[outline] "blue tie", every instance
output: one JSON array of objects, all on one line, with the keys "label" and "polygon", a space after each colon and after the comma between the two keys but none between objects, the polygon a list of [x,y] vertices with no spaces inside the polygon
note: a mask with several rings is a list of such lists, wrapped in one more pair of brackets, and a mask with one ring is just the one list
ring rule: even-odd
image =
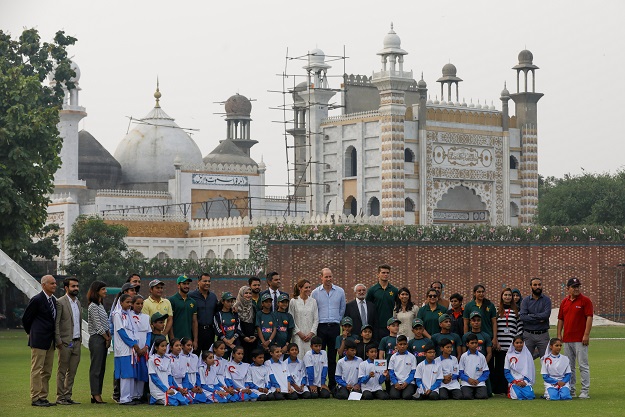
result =
[{"label": "blue tie", "polygon": [[52,311],[53,317],[55,320],[56,316],[56,310],[53,299],[51,296],[48,300],[50,307]]}]

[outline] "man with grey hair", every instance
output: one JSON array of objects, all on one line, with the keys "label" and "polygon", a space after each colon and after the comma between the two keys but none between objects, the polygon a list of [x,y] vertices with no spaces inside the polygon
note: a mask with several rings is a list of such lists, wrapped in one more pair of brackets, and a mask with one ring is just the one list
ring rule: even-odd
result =
[{"label": "man with grey hair", "polygon": [[[353,322],[353,333],[359,335],[363,326],[368,325],[372,326],[373,330],[377,328],[377,316],[374,303],[365,299],[367,292],[367,287],[361,283],[355,284],[354,291],[355,299],[346,304],[345,316],[351,318]],[[372,335],[375,340],[379,340],[376,334]]]},{"label": "man with grey hair", "polygon": [[51,275],[44,275],[41,280],[42,291],[30,300],[24,312],[22,319],[23,327],[28,335],[28,344],[31,349],[30,393],[32,406],[47,407],[57,404],[51,403],[47,400],[50,378],[53,366],[55,343],[55,322],[57,314],[57,304],[54,296],[57,286],[56,279]]}]

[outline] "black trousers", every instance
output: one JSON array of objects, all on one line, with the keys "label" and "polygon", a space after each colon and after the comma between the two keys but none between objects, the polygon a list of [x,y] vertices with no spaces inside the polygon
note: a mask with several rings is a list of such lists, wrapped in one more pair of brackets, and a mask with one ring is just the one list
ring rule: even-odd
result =
[{"label": "black trousers", "polygon": [[107,353],[106,342],[103,336],[95,334],[97,335],[91,335],[89,339],[90,361],[89,378],[91,395],[101,395],[102,391],[106,365],[106,355]]},{"label": "black trousers", "polygon": [[472,387],[466,386],[462,386],[461,389],[462,395],[464,400],[483,399],[487,399],[488,397],[487,390],[486,386]]},{"label": "black trousers", "polygon": [[361,400],[371,400],[375,399],[382,400],[388,400],[389,398],[389,394],[385,391],[382,389],[375,391],[368,391],[366,390],[362,392],[362,395]]},{"label": "black trousers", "polygon": [[[319,323],[317,330],[317,336],[322,339],[322,349],[326,350],[328,361],[328,386],[332,392],[336,384],[335,377],[335,373],[337,360],[336,339],[340,333],[340,327],[338,323]],[[325,381],[321,382],[325,384]]]},{"label": "black trousers", "polygon": [[316,393],[312,392],[310,392],[311,396],[309,397],[312,399],[327,399],[331,397],[330,391],[326,389],[321,389],[323,388],[319,387]]},{"label": "black trousers", "polygon": [[215,333],[214,329],[212,325],[198,325],[198,352],[194,352],[200,357],[202,351],[208,350],[211,347],[215,340]]},{"label": "black trousers", "polygon": [[504,372],[505,359],[507,350],[494,350],[493,355],[493,360],[494,364],[493,368],[490,368],[490,378],[492,389],[493,394],[507,394],[508,388],[508,383],[505,377]]},{"label": "black trousers", "polygon": [[413,384],[409,384],[402,390],[398,390],[393,386],[391,386],[390,391],[390,399],[394,399],[392,400],[399,399],[410,400],[414,399],[413,396],[415,393],[415,385]]},{"label": "black trousers", "polygon": [[454,400],[460,400],[464,397],[462,397],[462,393],[460,389],[457,389],[449,390],[445,388],[440,388],[439,391],[439,396],[441,400],[446,400],[450,398]]}]

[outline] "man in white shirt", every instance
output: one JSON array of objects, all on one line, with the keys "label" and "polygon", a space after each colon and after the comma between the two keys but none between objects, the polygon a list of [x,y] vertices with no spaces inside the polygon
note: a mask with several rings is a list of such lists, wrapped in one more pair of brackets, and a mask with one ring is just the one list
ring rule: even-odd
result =
[{"label": "man in white shirt", "polygon": [[55,341],[58,351],[57,396],[56,403],[62,405],[73,405],[79,403],[71,399],[74,380],[80,359],[81,351],[81,310],[79,301],[77,297],[79,290],[79,281],[74,277],[69,277],[64,280],[64,287],[66,294],[57,300],[57,313],[55,323]]}]

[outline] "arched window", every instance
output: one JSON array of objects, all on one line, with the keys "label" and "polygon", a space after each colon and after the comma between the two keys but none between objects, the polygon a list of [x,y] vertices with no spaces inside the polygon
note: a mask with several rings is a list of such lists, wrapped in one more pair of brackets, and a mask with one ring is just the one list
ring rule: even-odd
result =
[{"label": "arched window", "polygon": [[188,259],[195,260],[199,259],[198,258],[197,253],[193,250],[189,253],[188,258]]},{"label": "arched window", "polygon": [[156,257],[160,260],[168,259],[169,257],[169,255],[167,253],[163,252],[159,252]]},{"label": "arched window", "polygon": [[357,201],[353,196],[349,196],[346,200],[344,204],[343,214],[348,215],[356,216],[357,214]]},{"label": "arched window", "polygon": [[357,175],[357,152],[354,146],[349,146],[345,152],[345,177],[353,177]]},{"label": "arched window", "polygon": [[413,163],[415,158],[415,154],[414,153],[411,149],[407,148],[405,148],[405,162]]},{"label": "arched window", "polygon": [[518,169],[518,161],[515,156],[511,155],[510,156],[510,169]]},{"label": "arched window", "polygon": [[215,259],[216,257],[216,253],[211,249],[209,249],[206,254],[206,258],[209,259]]},{"label": "arched window", "polygon": [[369,200],[368,207],[368,215],[371,216],[379,216],[380,214],[380,203],[378,199],[379,198],[373,197]]},{"label": "arched window", "polygon": [[513,217],[518,217],[519,213],[519,209],[516,203],[512,202],[510,202],[510,216]]},{"label": "arched window", "polygon": [[405,201],[405,211],[408,212],[414,212],[415,210],[415,204],[413,200],[409,198],[406,198]]},{"label": "arched window", "polygon": [[227,249],[224,253],[224,259],[235,259],[235,257],[234,253],[231,249]]}]

